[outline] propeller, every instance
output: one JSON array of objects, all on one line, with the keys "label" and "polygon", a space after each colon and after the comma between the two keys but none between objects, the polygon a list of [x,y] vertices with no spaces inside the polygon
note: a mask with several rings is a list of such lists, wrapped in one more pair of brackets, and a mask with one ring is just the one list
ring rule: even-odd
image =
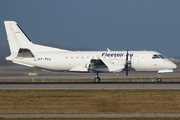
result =
[{"label": "propeller", "polygon": [[128,50],[127,48],[126,60],[125,68],[126,72],[126,78],[128,75],[128,63],[129,65],[128,60],[129,53],[128,55]]}]

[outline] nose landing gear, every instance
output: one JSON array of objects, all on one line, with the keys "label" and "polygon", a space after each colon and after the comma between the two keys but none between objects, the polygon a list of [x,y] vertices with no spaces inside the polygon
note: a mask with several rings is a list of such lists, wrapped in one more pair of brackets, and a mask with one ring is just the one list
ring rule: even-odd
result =
[{"label": "nose landing gear", "polygon": [[157,78],[157,81],[160,82],[163,80],[161,78]]},{"label": "nose landing gear", "polygon": [[161,82],[162,81],[161,76],[160,72],[159,74],[158,72],[157,77],[158,75],[157,82]]}]

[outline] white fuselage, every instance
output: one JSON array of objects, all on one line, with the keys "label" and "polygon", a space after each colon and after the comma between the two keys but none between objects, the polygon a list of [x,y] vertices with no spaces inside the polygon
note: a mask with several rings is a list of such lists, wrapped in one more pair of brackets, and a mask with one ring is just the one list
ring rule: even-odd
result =
[{"label": "white fuselage", "polygon": [[[115,66],[113,67],[123,66],[118,69],[120,70],[115,70],[115,71],[104,68],[98,69],[98,71],[103,72],[120,72],[124,67],[126,56],[126,51],[100,51],[96,52],[87,51],[89,52],[71,51],[65,51],[63,52],[40,52],[34,53],[35,57],[33,58],[15,58],[17,62],[26,64],[31,66],[40,68],[45,69],[59,71],[67,71],[84,72],[88,72],[88,68],[87,67],[92,59],[100,59],[106,63],[112,63],[110,64]],[[165,58],[159,58],[153,59],[153,55],[156,54],[158,55],[159,53],[152,51],[129,51],[129,60],[131,64],[129,66],[131,70],[140,71],[159,71],[163,70],[167,71],[176,68],[176,65],[167,59]]]}]

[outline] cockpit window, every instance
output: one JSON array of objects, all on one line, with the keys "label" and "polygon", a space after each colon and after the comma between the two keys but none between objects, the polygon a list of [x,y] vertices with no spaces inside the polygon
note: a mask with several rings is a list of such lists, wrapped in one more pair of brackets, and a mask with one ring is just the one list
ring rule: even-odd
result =
[{"label": "cockpit window", "polygon": [[163,55],[159,54],[160,58],[165,59],[165,57]]},{"label": "cockpit window", "polygon": [[157,55],[153,55],[152,59],[153,58],[154,59],[161,58]]},{"label": "cockpit window", "polygon": [[166,58],[160,54],[156,54],[154,55],[153,55],[152,59],[161,59],[159,58],[164,59]]}]

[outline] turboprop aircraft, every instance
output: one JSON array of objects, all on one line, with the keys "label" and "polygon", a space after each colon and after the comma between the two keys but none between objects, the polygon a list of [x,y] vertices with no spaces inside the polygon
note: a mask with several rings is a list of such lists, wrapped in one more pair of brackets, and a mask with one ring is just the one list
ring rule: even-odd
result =
[{"label": "turboprop aircraft", "polygon": [[159,53],[154,51],[110,51],[108,48],[107,51],[72,51],[55,48],[36,44],[33,44],[31,41],[22,30],[15,21],[4,21],[5,26],[11,54],[9,57],[6,57],[6,60],[12,61],[14,63],[30,67],[35,67],[55,71],[61,71],[84,72],[89,72],[96,73],[96,77],[94,78],[94,82],[100,82],[99,73],[104,72],[120,72],[124,70],[126,71],[126,76],[128,76],[128,70],[141,71],[157,71],[158,75],[157,82],[161,82],[160,74],[163,73],[172,72],[177,66]]}]

